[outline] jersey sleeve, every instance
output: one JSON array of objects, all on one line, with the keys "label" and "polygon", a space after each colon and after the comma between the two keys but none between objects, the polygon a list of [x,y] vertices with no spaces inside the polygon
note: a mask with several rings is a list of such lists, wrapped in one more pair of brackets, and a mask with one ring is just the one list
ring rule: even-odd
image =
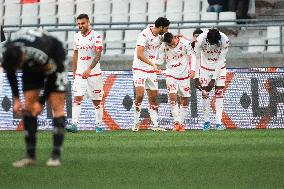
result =
[{"label": "jersey sleeve", "polygon": [[141,32],[138,37],[137,41],[136,46],[141,46],[145,47],[147,43],[147,35],[143,32]]},{"label": "jersey sleeve", "polygon": [[195,68],[195,78],[199,78],[199,72],[201,59],[201,55],[202,45],[204,35],[203,33],[201,34],[197,37],[197,40],[196,45],[194,51],[195,49],[195,65],[196,63]]},{"label": "jersey sleeve", "polygon": [[97,34],[95,37],[95,47],[96,51],[97,51],[101,52],[103,50],[103,46],[102,35],[101,34]]}]

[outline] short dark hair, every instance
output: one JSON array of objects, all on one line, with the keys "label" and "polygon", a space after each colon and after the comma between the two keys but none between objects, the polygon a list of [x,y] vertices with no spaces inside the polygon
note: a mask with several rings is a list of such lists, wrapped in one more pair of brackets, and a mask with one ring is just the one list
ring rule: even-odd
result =
[{"label": "short dark hair", "polygon": [[168,32],[166,33],[165,33],[163,37],[163,41],[168,44],[170,44],[172,41],[173,37],[174,37],[172,33]]},{"label": "short dark hair", "polygon": [[16,71],[17,68],[21,61],[23,52],[22,53],[21,47],[11,44],[6,44],[4,48],[3,56],[3,60],[2,65],[4,69],[8,72],[11,72]]},{"label": "short dark hair", "polygon": [[89,18],[88,14],[81,14],[77,16],[77,20],[80,19],[84,19],[84,18],[88,20],[89,20]]},{"label": "short dark hair", "polygon": [[159,17],[155,22],[155,27],[158,28],[161,26],[164,27],[168,27],[170,24],[170,22],[167,18],[163,17]]},{"label": "short dark hair", "polygon": [[220,32],[216,29],[209,29],[208,33],[207,34],[207,39],[209,43],[213,45],[214,44],[218,44],[219,40],[220,42],[221,37]]},{"label": "short dark hair", "polygon": [[204,32],[199,28],[198,28],[194,30],[193,35],[194,36],[196,34],[200,34]]}]

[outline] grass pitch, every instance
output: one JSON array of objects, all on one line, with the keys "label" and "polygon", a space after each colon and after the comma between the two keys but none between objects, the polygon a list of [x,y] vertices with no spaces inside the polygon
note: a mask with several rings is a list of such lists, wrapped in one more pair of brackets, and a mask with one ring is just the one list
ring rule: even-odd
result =
[{"label": "grass pitch", "polygon": [[166,132],[155,132],[145,131],[134,133],[127,131],[119,131],[99,133],[91,132],[81,132],[74,134],[67,133],[64,148],[61,167],[54,168],[46,167],[45,162],[49,157],[51,149],[51,132],[38,132],[37,165],[33,167],[23,168],[15,168],[10,164],[23,156],[24,152],[23,132],[5,131],[0,131],[0,188],[6,189],[19,188],[23,189],[42,188],[54,189],[59,188],[100,188],[130,189],[139,188],[160,189],[169,188],[219,189],[246,188],[269,189],[284,188],[284,129],[270,130],[233,130],[204,132],[200,131],[188,131],[184,133]]}]

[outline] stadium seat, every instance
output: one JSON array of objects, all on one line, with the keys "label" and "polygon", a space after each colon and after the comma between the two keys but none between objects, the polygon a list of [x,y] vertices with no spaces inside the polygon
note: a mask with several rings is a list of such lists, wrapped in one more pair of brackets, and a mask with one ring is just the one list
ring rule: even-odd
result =
[{"label": "stadium seat", "polygon": [[[74,14],[70,15],[59,15],[58,18],[58,24],[74,24],[76,23],[75,20]],[[75,26],[61,26],[64,28],[68,28],[72,27],[72,28]]]},{"label": "stadium seat", "polygon": [[208,0],[201,0],[201,7],[202,7],[201,11],[202,13],[207,12],[207,9],[209,5],[208,2]]},{"label": "stadium seat", "polygon": [[132,14],[143,13],[145,14],[146,12],[147,4],[146,0],[130,0],[130,8],[129,13]]},{"label": "stadium seat", "polygon": [[180,34],[185,36],[191,40],[192,42],[193,37],[193,33],[195,29],[180,29]]},{"label": "stadium seat", "polygon": [[126,30],[125,33],[125,40],[124,38],[125,44],[125,48],[126,46],[125,53],[127,55],[133,55],[137,40],[138,37],[141,31],[139,30]]},{"label": "stadium seat", "polygon": [[66,2],[62,0],[60,1],[58,1],[58,15],[74,15],[75,13],[74,1],[72,1],[66,0]]},{"label": "stadium seat", "polygon": [[183,7],[183,4],[181,0],[167,0],[166,3],[166,13],[182,13],[183,9],[182,11]]},{"label": "stadium seat", "polygon": [[201,8],[200,7],[200,0],[185,0],[184,3],[184,14],[190,12],[200,12]]},{"label": "stadium seat", "polygon": [[37,3],[31,3],[27,4],[23,4],[22,7],[22,24],[38,24],[38,14],[39,4]]},{"label": "stadium seat", "polygon": [[[146,22],[147,20],[146,14],[144,13],[130,13],[129,17],[129,21],[130,23],[137,22]],[[145,26],[145,24],[130,24],[129,27],[136,27]]]},{"label": "stadium seat", "polygon": [[65,43],[66,41],[66,32],[64,31],[50,31],[49,33],[53,36],[60,40],[60,41]]},{"label": "stadium seat", "polygon": [[[265,48],[265,40],[261,38],[249,38],[248,45],[249,45],[248,50],[249,53],[260,53],[264,52]],[[262,46],[250,46],[252,45],[264,45]]]},{"label": "stadium seat", "polygon": [[153,22],[159,17],[164,17],[165,15],[165,1],[163,0],[150,0],[148,3],[148,22]]},{"label": "stadium seat", "polygon": [[[229,12],[220,12],[219,15],[219,21],[230,20],[236,20],[236,12],[231,12],[227,11]],[[232,25],[236,24],[236,22],[220,22],[219,25]]]},{"label": "stadium seat", "polygon": [[40,1],[39,7],[40,5],[39,11],[39,15],[44,17],[48,15],[55,15],[56,13],[56,3],[54,2],[44,2]]},{"label": "stadium seat", "polygon": [[40,0],[40,3],[55,3],[57,1],[55,0]]},{"label": "stadium seat", "polygon": [[128,13],[129,1],[130,0],[112,0],[112,14],[121,14],[119,13],[123,14]]},{"label": "stadium seat", "polygon": [[205,26],[210,26],[208,27],[206,27],[202,29],[207,29],[211,26],[214,25],[218,24],[217,23],[218,17],[218,13],[214,12],[202,12],[201,15],[201,20],[204,21],[208,20],[209,21],[217,21],[215,22],[207,22],[207,23],[205,22],[200,24],[200,25]]},{"label": "stadium seat", "polygon": [[5,13],[3,19],[4,17],[4,24],[7,25],[18,25],[20,24],[20,20],[21,16],[20,18],[21,14],[20,16],[21,10],[21,4],[17,3],[14,2],[16,1],[12,1],[10,2],[9,0],[9,3],[5,3]]},{"label": "stadium seat", "polygon": [[267,29],[267,37],[266,35],[267,39],[268,45],[279,45],[279,46],[267,46],[267,52],[274,53],[280,52],[280,31],[280,26],[268,26]]},{"label": "stadium seat", "polygon": [[[110,1],[104,0],[95,0],[94,15],[94,23],[110,23],[111,19],[111,6]],[[104,27],[104,26],[95,25],[95,28]]]},{"label": "stadium seat", "polygon": [[[56,16],[54,15],[40,15],[40,24],[56,24]],[[46,26],[44,28],[53,28],[56,26]]]},{"label": "stadium seat", "polygon": [[166,15],[167,18],[171,21],[182,22],[182,12],[167,12]]},{"label": "stadium seat", "polygon": [[[185,12],[184,14],[184,18],[183,20],[184,22],[189,21],[200,21],[200,13],[198,12]],[[190,23],[184,23],[183,26],[199,25],[200,24],[196,22],[192,23],[188,22]]]},{"label": "stadium seat", "polygon": [[78,16],[80,14],[84,13],[89,15],[89,19],[90,18],[93,12],[93,4],[92,0],[79,0],[79,1],[77,0],[76,3],[76,16]]},{"label": "stadium seat", "polygon": [[[122,31],[113,30],[109,30],[107,31],[106,32],[106,39],[105,37],[106,49],[105,54],[110,55],[121,54],[122,52],[123,43],[122,42]],[[118,48],[116,49],[108,49],[110,48]]]}]

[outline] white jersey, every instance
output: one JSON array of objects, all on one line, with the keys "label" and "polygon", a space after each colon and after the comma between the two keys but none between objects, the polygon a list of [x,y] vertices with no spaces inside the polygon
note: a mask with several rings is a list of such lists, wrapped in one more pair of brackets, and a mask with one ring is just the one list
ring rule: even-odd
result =
[{"label": "white jersey", "polygon": [[144,51],[144,55],[147,59],[152,60],[154,60],[157,52],[162,42],[162,36],[160,35],[156,35],[156,37],[153,33],[153,30],[154,26],[152,25],[150,25],[139,34],[136,45],[134,57],[133,66],[133,70],[149,71],[153,71],[153,66],[149,65],[137,58],[137,48],[138,46],[142,46],[145,47]]},{"label": "white jersey", "polygon": [[[102,49],[102,36],[98,33],[93,30],[89,30],[86,35],[83,35],[80,31],[74,35],[74,50],[78,50],[78,57],[76,75],[82,75],[85,70],[91,65],[95,57],[95,50],[101,51]],[[95,67],[92,70],[90,76],[101,74],[100,63],[97,63]]]},{"label": "white jersey", "polygon": [[[228,50],[229,44],[229,40],[227,36],[224,33],[220,32],[221,38],[219,44],[215,45],[210,45],[208,41],[207,40],[207,35],[208,31],[207,31],[200,34],[197,39],[196,52],[196,58],[197,66],[195,66],[199,69],[206,69],[210,71],[214,71],[212,80],[213,79],[215,79],[219,76],[221,69],[225,68],[226,64],[225,63],[226,57]],[[196,77],[199,77],[198,73],[199,73],[196,69]]]},{"label": "white jersey", "polygon": [[[167,77],[171,77],[181,79],[189,78],[189,71],[191,70],[195,70],[195,54],[193,48],[192,50],[191,42],[181,37],[178,37],[178,42],[177,46],[173,48],[169,46],[165,43],[162,44],[159,50],[157,63],[161,63],[166,62],[166,75]],[[190,63],[190,57],[191,55],[192,59],[191,66]]]}]

